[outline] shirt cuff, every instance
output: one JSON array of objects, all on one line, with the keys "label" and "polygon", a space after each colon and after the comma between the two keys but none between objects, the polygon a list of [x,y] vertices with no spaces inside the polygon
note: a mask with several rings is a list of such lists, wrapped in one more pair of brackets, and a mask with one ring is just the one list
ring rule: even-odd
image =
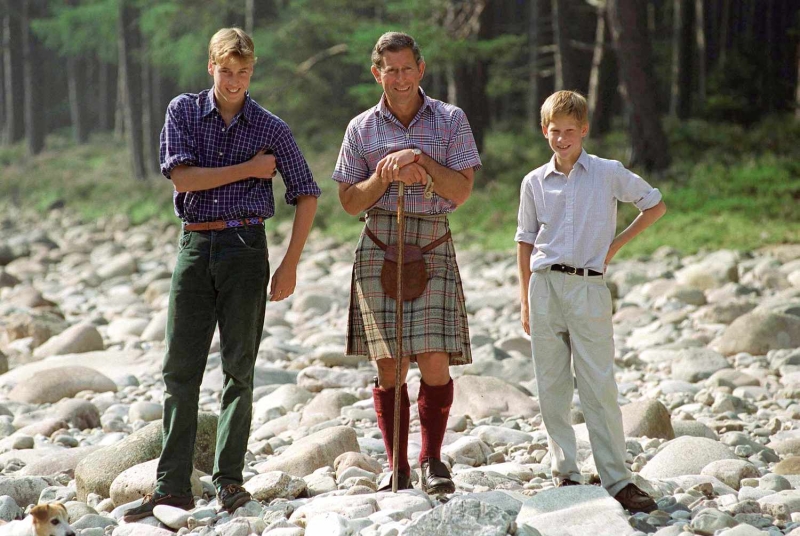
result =
[{"label": "shirt cuff", "polygon": [[311,187],[303,190],[299,190],[287,191],[285,195],[285,202],[289,205],[295,206],[297,203],[297,198],[303,196],[311,196],[319,198],[321,194],[321,189],[315,184]]},{"label": "shirt cuff", "polygon": [[537,234],[535,233],[525,231],[518,228],[515,234],[515,242],[524,242],[529,244],[534,245]]},{"label": "shirt cuff", "polygon": [[662,195],[657,188],[653,188],[649,193],[634,203],[635,206],[641,211],[643,211],[653,207],[659,203],[662,199]]},{"label": "shirt cuff", "polygon": [[196,161],[192,157],[185,155],[178,155],[173,157],[168,158],[160,167],[161,172],[166,178],[171,180],[171,171],[176,167],[180,165],[196,166]]}]

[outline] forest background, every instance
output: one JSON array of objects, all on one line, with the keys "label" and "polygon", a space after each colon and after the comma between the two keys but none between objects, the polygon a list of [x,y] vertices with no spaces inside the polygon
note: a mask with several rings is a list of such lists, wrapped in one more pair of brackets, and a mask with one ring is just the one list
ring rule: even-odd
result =
[{"label": "forest background", "polygon": [[[627,248],[627,254],[647,254],[666,244],[686,253],[723,247],[746,250],[773,243],[800,242],[800,2],[794,0],[131,0],[0,0],[0,211],[24,209],[43,212],[65,207],[88,219],[116,213],[139,223],[151,220],[177,226],[171,205],[171,184],[158,174],[158,138],[168,101],[181,92],[198,92],[211,84],[206,69],[208,39],[219,27],[237,25],[254,35],[258,60],[250,90],[253,98],[289,123],[324,191],[315,225],[321,232],[350,241],[360,226],[339,207],[335,184],[329,179],[348,120],[377,102],[382,92],[369,73],[371,47],[383,31],[402,30],[417,37],[428,65],[422,85],[428,94],[464,108],[479,144],[484,165],[471,200],[451,218],[463,245],[492,249],[512,248],[521,177],[551,157],[538,125],[540,104],[555,89],[576,89],[588,96],[592,113],[588,152],[623,161],[663,191],[669,210],[666,218]],[[279,202],[277,228],[285,227],[293,211]],[[622,207],[621,226],[635,217],[635,208]]]}]

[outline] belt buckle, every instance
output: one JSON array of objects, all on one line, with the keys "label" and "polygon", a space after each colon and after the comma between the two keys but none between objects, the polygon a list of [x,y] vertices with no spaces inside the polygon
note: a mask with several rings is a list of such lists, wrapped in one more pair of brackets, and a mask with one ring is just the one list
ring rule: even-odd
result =
[{"label": "belt buckle", "polygon": [[578,269],[574,267],[569,266],[565,266],[566,270],[565,270],[568,275],[577,275],[578,271]]}]

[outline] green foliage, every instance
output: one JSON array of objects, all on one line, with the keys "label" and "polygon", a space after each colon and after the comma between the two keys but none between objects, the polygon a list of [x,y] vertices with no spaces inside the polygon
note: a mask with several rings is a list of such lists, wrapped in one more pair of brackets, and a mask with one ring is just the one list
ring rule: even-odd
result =
[{"label": "green foliage", "polygon": [[31,21],[31,28],[38,38],[49,48],[56,51],[62,56],[66,57],[70,56],[75,57],[85,55],[95,56],[108,63],[117,63],[116,42],[116,31],[118,11],[118,0],[86,0],[74,6],[65,0],[49,0],[49,17]]}]

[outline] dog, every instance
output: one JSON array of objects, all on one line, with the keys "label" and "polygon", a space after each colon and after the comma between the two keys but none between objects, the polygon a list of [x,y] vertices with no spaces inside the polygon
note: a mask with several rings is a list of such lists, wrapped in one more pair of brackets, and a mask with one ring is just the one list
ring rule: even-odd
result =
[{"label": "dog", "polygon": [[23,520],[16,520],[0,525],[0,536],[75,536],[75,532],[68,523],[68,515],[65,506],[60,503],[49,503],[36,505],[31,509],[29,514]]}]

